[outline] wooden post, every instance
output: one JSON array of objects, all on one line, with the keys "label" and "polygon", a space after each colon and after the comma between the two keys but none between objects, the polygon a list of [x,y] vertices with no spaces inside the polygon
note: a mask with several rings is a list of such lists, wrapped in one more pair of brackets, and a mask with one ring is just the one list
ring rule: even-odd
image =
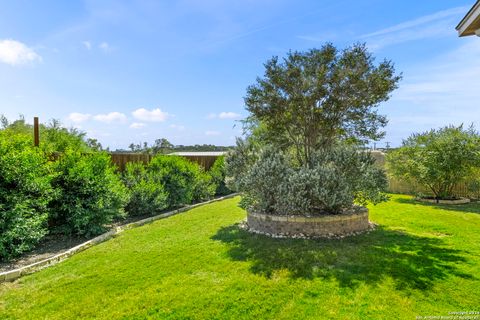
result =
[{"label": "wooden post", "polygon": [[34,117],[34,146],[38,147],[39,145],[39,119],[38,117]]}]

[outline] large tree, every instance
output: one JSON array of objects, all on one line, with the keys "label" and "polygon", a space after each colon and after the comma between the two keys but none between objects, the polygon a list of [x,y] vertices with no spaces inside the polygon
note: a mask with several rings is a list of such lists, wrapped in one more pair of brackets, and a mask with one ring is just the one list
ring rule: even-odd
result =
[{"label": "large tree", "polygon": [[373,57],[364,44],[357,44],[341,51],[330,44],[326,44],[319,49],[313,49],[306,52],[291,52],[281,61],[275,56],[265,64],[265,73],[263,78],[258,78],[256,84],[249,86],[245,100],[246,107],[251,115],[247,123],[261,124],[263,137],[284,149],[293,147],[299,162],[307,167],[315,150],[333,145],[335,141],[340,139],[355,142],[380,139],[385,134],[381,130],[387,123],[386,117],[377,113],[377,106],[388,99],[391,92],[396,88],[401,76],[396,75],[392,62],[385,60],[375,66]]}]

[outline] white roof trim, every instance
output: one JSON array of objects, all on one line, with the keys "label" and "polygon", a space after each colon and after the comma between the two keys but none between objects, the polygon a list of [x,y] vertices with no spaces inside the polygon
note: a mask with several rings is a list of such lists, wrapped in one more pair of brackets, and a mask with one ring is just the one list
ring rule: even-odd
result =
[{"label": "white roof trim", "polygon": [[477,30],[480,29],[480,25],[475,28],[472,29],[472,25],[473,23],[480,24],[480,0],[478,0],[469,11],[457,26],[456,29],[458,32],[460,37],[465,36],[471,35],[475,35]]}]

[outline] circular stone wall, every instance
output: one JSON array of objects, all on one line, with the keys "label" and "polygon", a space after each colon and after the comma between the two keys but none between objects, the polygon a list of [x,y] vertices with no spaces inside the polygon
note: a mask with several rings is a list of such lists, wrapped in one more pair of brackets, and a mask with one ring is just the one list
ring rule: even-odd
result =
[{"label": "circular stone wall", "polygon": [[335,215],[328,215],[308,217],[300,216],[285,216],[264,214],[249,212],[247,216],[247,222],[248,228],[254,232],[275,236],[298,237],[322,237],[343,236],[368,230],[371,228],[368,218],[368,208],[361,207],[355,210],[347,211],[341,214]]}]

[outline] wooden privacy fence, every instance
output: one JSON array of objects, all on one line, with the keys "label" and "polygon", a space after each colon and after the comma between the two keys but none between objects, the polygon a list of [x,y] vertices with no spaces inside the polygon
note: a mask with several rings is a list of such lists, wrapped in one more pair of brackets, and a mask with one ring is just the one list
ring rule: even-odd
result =
[{"label": "wooden privacy fence", "polygon": [[143,164],[147,164],[152,160],[153,156],[149,154],[133,153],[110,153],[111,159],[114,164],[118,167],[120,171],[124,170],[128,162],[142,162]]},{"label": "wooden privacy fence", "polygon": [[206,170],[210,169],[218,157],[219,156],[204,156],[198,155],[200,156],[188,155],[182,155],[182,157],[184,157],[193,162],[197,163],[201,166]]},{"label": "wooden privacy fence", "polygon": [[[152,160],[153,156],[149,154],[133,153],[110,153],[111,158],[113,163],[118,167],[120,171],[124,170],[127,163],[130,162],[141,162],[147,164]],[[198,164],[206,170],[210,169],[218,157],[224,154],[219,152],[215,153],[193,153],[177,154],[171,154],[186,158],[189,160]]]}]

